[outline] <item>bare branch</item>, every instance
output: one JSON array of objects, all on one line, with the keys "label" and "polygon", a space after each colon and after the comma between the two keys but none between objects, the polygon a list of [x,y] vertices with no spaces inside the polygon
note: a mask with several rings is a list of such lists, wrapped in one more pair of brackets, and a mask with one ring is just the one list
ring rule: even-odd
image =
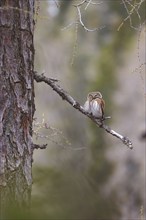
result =
[{"label": "bare branch", "polygon": [[47,145],[47,144],[40,145],[36,144],[33,144],[33,149],[46,149]]},{"label": "bare branch", "polygon": [[85,4],[87,3],[86,8],[85,6],[85,11],[90,4],[95,5],[103,3],[101,2],[92,2],[92,0],[83,0],[77,4],[73,5],[77,10],[77,14],[78,20],[73,22],[72,22],[65,27],[61,29],[64,30],[65,30],[73,25],[78,24],[80,24],[86,31],[91,32],[97,31],[103,29],[105,26],[100,27],[96,28],[98,27],[91,29],[87,28],[84,23],[82,19],[82,16],[80,7]]},{"label": "bare branch", "polygon": [[76,21],[69,23],[69,24],[61,29],[63,31],[71,27],[71,26],[76,24],[80,22],[74,22]]},{"label": "bare branch", "polygon": [[[136,5],[132,5],[128,0],[122,0],[124,6],[126,10],[128,15],[129,15],[130,27],[136,30],[140,29],[139,28],[139,26],[141,26],[141,19],[140,15],[138,11],[139,4],[137,3],[134,4]],[[138,17],[140,25],[137,27],[135,27],[133,26],[131,17],[130,12],[132,11],[129,11],[127,6],[128,5],[133,9],[130,10],[134,10],[133,12],[134,14],[134,11],[135,11]],[[127,2],[127,5],[126,4]]]},{"label": "bare branch", "polygon": [[[56,92],[57,92],[60,97],[62,97],[63,100],[65,100],[76,109],[82,113],[83,114],[90,118],[97,126],[103,129],[107,132],[121,140],[128,148],[133,149],[132,142],[126,137],[118,133],[113,130],[108,126],[104,124],[104,122],[99,119],[96,118],[92,115],[85,111],[83,107],[76,101],[64,90],[54,81],[52,81],[52,79],[45,77],[47,76],[41,75],[40,75],[35,72],[34,75],[34,79],[38,82],[44,82],[50,86]],[[104,121],[106,119],[105,117]]]},{"label": "bare branch", "polygon": [[85,8],[85,11],[87,9],[90,4],[95,5],[97,5],[102,3],[104,2],[92,2],[92,0],[86,0],[87,4]]},{"label": "bare branch", "polygon": [[[128,16],[122,21],[117,30],[118,32],[124,24],[128,19],[130,20],[130,24],[131,28],[136,29],[134,30],[138,30],[139,28],[138,26],[138,28],[133,26],[132,23],[131,17],[134,13],[135,11],[139,19],[140,25],[139,25],[141,28],[141,19],[140,15],[138,11],[142,4],[145,0],[140,0],[140,2],[138,3],[134,2],[136,3],[133,5],[128,1],[126,0],[122,0],[122,2],[124,6],[124,7],[126,10],[128,14]],[[129,11],[127,7],[126,3],[132,7],[133,8]]]},{"label": "bare branch", "polygon": [[76,5],[73,6],[77,7],[78,6],[79,7],[85,3],[86,3],[86,0],[82,0],[81,2]]},{"label": "bare branch", "polygon": [[99,28],[89,29],[85,26],[82,20],[81,13],[79,6],[77,6],[76,5],[79,19],[79,21],[81,25],[86,31],[90,32],[94,31],[99,30]]},{"label": "bare branch", "polygon": [[84,29],[89,32],[92,32],[105,28],[103,27],[90,29],[86,27],[82,20],[82,16],[81,13],[80,8],[77,4],[77,6],[74,5],[77,9],[78,14],[79,22]]},{"label": "bare branch", "polygon": [[86,10],[92,1],[93,0],[89,0],[85,8],[85,10]]}]

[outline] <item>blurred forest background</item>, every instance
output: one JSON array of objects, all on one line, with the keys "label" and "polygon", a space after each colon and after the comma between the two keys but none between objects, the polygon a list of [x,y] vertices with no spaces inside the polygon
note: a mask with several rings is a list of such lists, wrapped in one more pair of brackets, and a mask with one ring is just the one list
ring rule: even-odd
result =
[{"label": "blurred forest background", "polygon": [[105,114],[113,117],[106,122],[115,130],[132,140],[134,147],[132,151],[115,138],[99,128],[82,114],[74,109],[63,100],[49,87],[43,83],[39,84],[35,83],[35,97],[36,107],[34,129],[34,142],[42,144],[47,143],[47,150],[36,150],[34,154],[33,171],[34,182],[32,192],[32,216],[36,219],[77,220],[110,219],[136,220],[144,218],[145,206],[145,141],[141,137],[145,129],[145,62],[146,34],[145,30],[146,12],[146,1],[130,0],[116,0],[91,1],[98,4],[94,5],[89,1],[80,7],[83,22],[89,30],[98,26],[99,30],[90,32],[85,30],[78,21],[77,7],[72,6],[82,1],[62,0],[36,1],[35,23],[35,69],[39,74],[44,73],[49,77],[57,78],[61,87],[64,89],[83,106],[88,92],[98,90],[102,93],[106,103]]}]

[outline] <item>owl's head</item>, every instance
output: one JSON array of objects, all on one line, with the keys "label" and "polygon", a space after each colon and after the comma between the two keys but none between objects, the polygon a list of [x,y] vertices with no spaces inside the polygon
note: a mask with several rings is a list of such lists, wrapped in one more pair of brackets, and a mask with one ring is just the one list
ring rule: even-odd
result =
[{"label": "owl's head", "polygon": [[94,98],[98,98],[102,99],[102,94],[101,93],[97,91],[98,92],[94,92]]},{"label": "owl's head", "polygon": [[90,92],[87,97],[90,101],[94,99],[98,98],[102,99],[102,94],[101,93],[97,91],[98,92]]}]

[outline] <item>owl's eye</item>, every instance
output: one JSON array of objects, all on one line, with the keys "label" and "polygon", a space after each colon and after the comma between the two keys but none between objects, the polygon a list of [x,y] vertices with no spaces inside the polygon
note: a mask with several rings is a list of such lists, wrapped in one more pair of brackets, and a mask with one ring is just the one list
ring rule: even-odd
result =
[{"label": "owl's eye", "polygon": [[93,99],[93,97],[90,93],[89,95],[89,99]]},{"label": "owl's eye", "polygon": [[95,98],[102,98],[102,95],[99,93],[98,92],[95,96]]}]

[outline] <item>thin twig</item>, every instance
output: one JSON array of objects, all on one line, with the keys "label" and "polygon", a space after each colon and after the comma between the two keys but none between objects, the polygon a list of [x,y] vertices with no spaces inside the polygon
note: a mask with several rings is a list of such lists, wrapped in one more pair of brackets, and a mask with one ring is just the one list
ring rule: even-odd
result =
[{"label": "thin twig", "polygon": [[91,3],[92,6],[93,5],[98,5],[104,3],[102,2],[92,2],[92,0],[87,0],[85,1],[87,4],[85,8],[85,11]]},{"label": "thin twig", "polygon": [[104,122],[96,118],[92,115],[84,110],[84,108],[76,101],[64,90],[57,84],[56,83],[56,82],[51,80],[45,76],[44,75],[40,75],[35,72],[34,73],[34,79],[38,82],[44,82],[50,86],[55,92],[57,92],[60,97],[62,97],[63,100],[65,100],[76,109],[82,113],[83,114],[90,118],[97,126],[103,129],[107,132],[121,140],[126,146],[131,149],[133,148],[132,143],[128,138],[120,134],[113,130],[108,126],[104,124]]},{"label": "thin twig", "polygon": [[[133,10],[134,8],[133,14],[134,12],[135,11],[138,17],[139,21],[139,25],[140,26],[136,27],[133,26],[131,16],[129,18],[130,23],[130,27],[136,30],[140,30],[139,29],[141,26],[141,18],[139,13],[138,10],[139,3],[135,3],[133,6],[128,0],[122,0],[123,3],[126,10],[129,16],[129,12],[130,13],[127,6],[128,4],[131,8],[132,7]],[[127,5],[126,4],[127,2]]]},{"label": "thin twig", "polygon": [[104,26],[97,28],[98,27],[91,29],[87,28],[82,19],[81,6],[84,6],[82,5],[87,4],[85,8],[85,11],[90,4],[95,5],[103,3],[101,2],[92,2],[92,0],[83,0],[77,4],[73,4],[72,6],[74,6],[77,10],[77,14],[78,20],[73,22],[72,22],[65,27],[60,30],[65,30],[73,25],[78,24],[80,24],[86,31],[91,32],[97,31],[102,29],[106,26]]},{"label": "thin twig", "polygon": [[[137,30],[139,28],[136,28],[132,26],[131,25],[132,25],[131,21],[131,17],[134,12],[135,11],[141,23],[141,20],[138,10],[142,4],[145,0],[140,0],[140,2],[135,4],[135,5],[130,4],[129,1],[125,0],[126,1],[122,0],[123,3],[126,10],[128,14],[128,16],[122,21],[117,30],[118,31],[120,31],[121,28],[128,19],[130,20],[130,25],[131,27]],[[129,4],[132,8],[129,12],[128,9],[125,3],[125,2]],[[140,25],[141,27],[141,24]]]},{"label": "thin twig", "polygon": [[69,23],[69,24],[62,28],[60,29],[63,31],[71,27],[71,26],[76,24],[80,22],[74,22],[76,21]]},{"label": "thin twig", "polygon": [[47,145],[47,144],[40,145],[36,144],[33,144],[33,149],[46,149]]},{"label": "thin twig", "polygon": [[[103,1],[97,2],[93,2],[89,0],[87,0],[85,1],[89,4],[90,1],[90,4],[94,5],[98,5],[103,3]],[[86,8],[85,7],[85,9],[86,9]]]},{"label": "thin twig", "polygon": [[80,7],[78,5],[74,7],[78,8],[77,9],[78,14],[79,22],[84,29],[89,32],[93,32],[101,29],[105,27],[103,26],[104,27],[90,29],[86,27],[82,20],[82,15],[81,14]]},{"label": "thin twig", "polygon": [[85,6],[85,10],[86,10],[92,1],[93,0],[89,0],[87,3],[86,8]]}]

